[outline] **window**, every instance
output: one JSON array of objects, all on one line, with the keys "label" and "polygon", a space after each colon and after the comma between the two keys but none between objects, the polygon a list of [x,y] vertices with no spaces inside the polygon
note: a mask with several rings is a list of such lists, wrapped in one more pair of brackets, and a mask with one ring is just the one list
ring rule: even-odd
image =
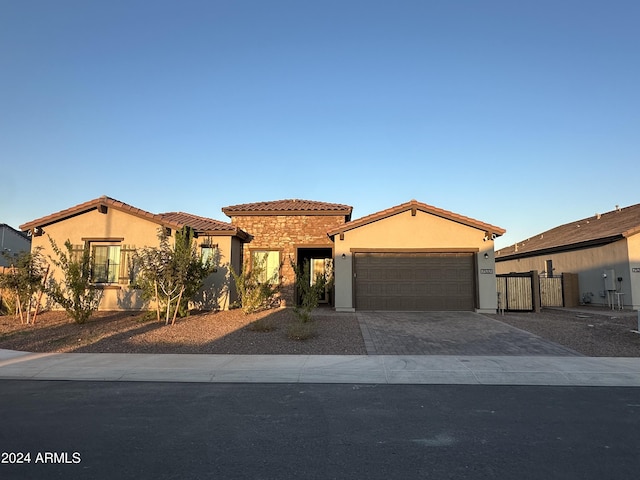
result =
[{"label": "window", "polygon": [[218,246],[214,244],[201,244],[201,259],[203,265],[210,261],[215,266],[218,256]]},{"label": "window", "polygon": [[545,263],[545,273],[547,277],[553,277],[553,273],[554,267],[553,269],[553,264],[552,260],[546,260]]},{"label": "window", "polygon": [[252,251],[252,267],[254,268],[258,267],[262,270],[259,280],[262,283],[279,283],[280,261],[280,251],[267,251],[264,250],[260,251]]},{"label": "window", "polygon": [[92,281],[95,283],[118,283],[120,270],[120,266],[121,250],[120,245],[93,245],[92,253],[93,257],[93,268]]}]

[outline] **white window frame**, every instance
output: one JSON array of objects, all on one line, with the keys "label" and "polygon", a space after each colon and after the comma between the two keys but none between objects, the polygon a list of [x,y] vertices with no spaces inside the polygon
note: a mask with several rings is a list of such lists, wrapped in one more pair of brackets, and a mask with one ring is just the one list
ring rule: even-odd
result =
[{"label": "white window frame", "polygon": [[266,265],[265,271],[259,280],[262,283],[268,283],[274,285],[280,284],[281,256],[281,250],[259,249],[251,250],[251,266],[253,267],[254,263],[259,255],[267,255]]}]

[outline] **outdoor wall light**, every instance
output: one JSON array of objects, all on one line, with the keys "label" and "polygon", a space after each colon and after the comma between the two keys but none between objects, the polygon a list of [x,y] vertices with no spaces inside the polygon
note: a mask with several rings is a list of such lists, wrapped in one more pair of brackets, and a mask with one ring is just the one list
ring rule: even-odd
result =
[{"label": "outdoor wall light", "polygon": [[484,258],[487,259],[489,258],[489,254],[488,253],[484,253]]},{"label": "outdoor wall light", "polygon": [[346,259],[346,254],[344,253],[341,255],[342,259]]}]

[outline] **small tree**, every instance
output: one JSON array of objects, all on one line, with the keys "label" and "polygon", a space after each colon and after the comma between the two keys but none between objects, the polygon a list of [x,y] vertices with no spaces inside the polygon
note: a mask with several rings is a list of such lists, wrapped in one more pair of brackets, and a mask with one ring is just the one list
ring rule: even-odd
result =
[{"label": "small tree", "polygon": [[165,324],[174,324],[178,314],[185,317],[188,313],[188,303],[202,287],[205,278],[210,275],[215,267],[215,259],[209,258],[204,262],[193,241],[193,231],[186,227],[176,233],[174,247],[170,245],[168,236],[162,228],[159,233],[159,248],[146,247],[135,253],[134,260],[140,272],[136,284],[141,287],[145,293],[146,298],[155,298],[157,317],[160,321],[160,310],[164,308],[165,318]]},{"label": "small tree", "polygon": [[46,286],[45,291],[50,298],[59,305],[79,324],[85,323],[98,308],[102,297],[102,291],[98,289],[92,284],[91,273],[92,260],[89,246],[85,245],[79,255],[69,240],[65,242],[64,249],[60,248],[53,239],[49,237],[52,248],[58,258],[49,257],[53,264],[60,269],[64,277],[63,281],[59,282],[54,277],[50,278]]},{"label": "small tree", "polygon": [[319,300],[325,289],[327,283],[324,275],[319,273],[315,276],[313,284],[311,281],[311,269],[309,260],[304,260],[302,268],[291,260],[291,265],[295,273],[296,281],[296,289],[300,300],[300,304],[294,307],[294,313],[302,323],[310,322],[312,309],[318,308]]},{"label": "small tree", "polygon": [[240,273],[236,272],[234,268],[230,266],[230,271],[235,283],[236,288],[239,298],[241,307],[244,313],[248,314],[263,310],[269,307],[274,296],[277,291],[276,279],[268,279],[264,280],[266,269],[266,256],[257,255],[253,257],[251,268],[247,269],[244,265]]},{"label": "small tree", "polygon": [[[31,323],[31,312],[34,306],[37,314],[40,298],[44,287],[44,283],[48,271],[48,267],[41,253],[41,248],[36,248],[33,253],[29,252],[23,252],[10,256],[4,256],[10,260],[11,267],[0,275],[0,287],[16,293],[15,294],[15,307],[20,317],[21,323],[25,323],[23,312],[26,311],[26,325]],[[35,314],[32,321],[35,322]]]}]

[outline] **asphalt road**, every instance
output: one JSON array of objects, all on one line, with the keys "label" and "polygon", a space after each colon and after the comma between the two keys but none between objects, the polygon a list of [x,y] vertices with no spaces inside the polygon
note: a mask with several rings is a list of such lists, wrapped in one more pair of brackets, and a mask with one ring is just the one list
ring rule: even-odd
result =
[{"label": "asphalt road", "polygon": [[640,474],[640,388],[404,385],[232,384],[34,381],[0,381],[0,479],[132,479],[427,479],[636,479]]}]

